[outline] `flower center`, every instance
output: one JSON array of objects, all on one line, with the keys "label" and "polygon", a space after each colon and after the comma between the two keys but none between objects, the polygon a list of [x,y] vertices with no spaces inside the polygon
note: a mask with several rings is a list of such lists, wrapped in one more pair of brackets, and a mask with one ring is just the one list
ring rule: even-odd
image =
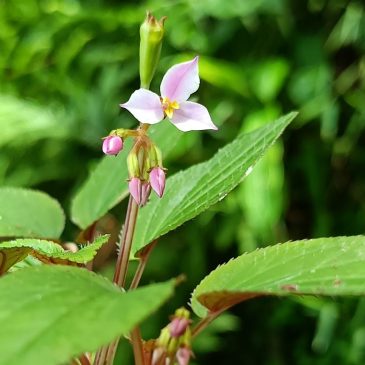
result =
[{"label": "flower center", "polygon": [[168,118],[171,118],[173,116],[174,110],[176,110],[180,108],[179,103],[176,101],[169,101],[171,100],[167,97],[163,97],[161,101],[164,112]]}]

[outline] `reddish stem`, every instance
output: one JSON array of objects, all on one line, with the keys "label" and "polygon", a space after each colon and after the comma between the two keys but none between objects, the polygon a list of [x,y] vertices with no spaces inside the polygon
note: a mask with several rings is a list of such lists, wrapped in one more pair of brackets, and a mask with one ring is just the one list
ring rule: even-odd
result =
[{"label": "reddish stem", "polygon": [[134,289],[138,287],[140,280],[142,276],[147,263],[150,255],[153,249],[156,245],[158,240],[154,240],[151,244],[147,245],[142,251],[139,258],[139,263],[136,271],[129,289]]}]

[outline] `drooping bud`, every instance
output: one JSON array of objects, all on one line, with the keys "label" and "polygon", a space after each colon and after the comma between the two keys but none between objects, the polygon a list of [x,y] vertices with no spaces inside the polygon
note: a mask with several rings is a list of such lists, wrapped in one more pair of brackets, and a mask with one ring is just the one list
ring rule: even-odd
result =
[{"label": "drooping bud", "polygon": [[147,89],[148,89],[151,81],[155,72],[159,59],[161,51],[163,35],[164,35],[164,22],[166,18],[165,16],[158,21],[151,13],[147,12],[146,19],[142,24],[140,28],[140,71],[141,87]]},{"label": "drooping bud", "polygon": [[130,193],[137,204],[139,205],[141,204],[142,196],[142,184],[141,180],[137,177],[134,177],[130,179],[129,184],[129,189]]},{"label": "drooping bud", "polygon": [[154,167],[150,172],[149,179],[150,177],[150,183],[152,188],[157,194],[160,198],[161,198],[164,192],[165,186],[165,179],[166,179],[164,170],[160,167]]},{"label": "drooping bud", "polygon": [[178,365],[188,365],[190,360],[191,355],[191,351],[188,347],[184,346],[178,349],[176,353],[176,358]]},{"label": "drooping bud", "polygon": [[154,349],[152,355],[151,365],[165,365],[166,357],[166,351],[165,349],[161,347],[158,347]]},{"label": "drooping bud", "polygon": [[149,182],[143,182],[141,186],[141,201],[140,206],[143,206],[147,204],[149,196],[150,196],[151,190],[151,186]]},{"label": "drooping bud", "polygon": [[184,318],[180,318],[176,317],[174,318],[173,318],[169,325],[169,327],[170,333],[172,337],[179,337],[183,335],[190,323],[189,319],[182,317]]},{"label": "drooping bud", "polygon": [[123,140],[119,136],[113,135],[111,135],[105,138],[104,137],[102,149],[105,154],[110,155],[117,155],[123,148]]}]

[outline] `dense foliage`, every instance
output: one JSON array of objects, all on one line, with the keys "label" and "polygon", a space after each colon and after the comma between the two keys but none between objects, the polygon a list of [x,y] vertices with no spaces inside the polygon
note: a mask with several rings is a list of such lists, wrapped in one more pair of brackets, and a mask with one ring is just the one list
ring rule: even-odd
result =
[{"label": "dense foliage", "polygon": [[[182,136],[165,163],[170,175],[178,170],[207,159],[240,132],[254,129],[295,108],[300,114],[281,142],[275,144],[245,182],[217,205],[161,240],[149,263],[144,282],[163,281],[184,272],[188,280],[177,289],[175,301],[168,304],[160,319],[148,322],[143,330],[147,337],[158,335],[158,329],[168,321],[166,315],[186,301],[190,292],[207,272],[233,256],[281,241],[313,237],[363,233],[365,202],[364,148],[361,143],[364,139],[365,115],[365,8],[360,1],[343,1],[223,0],[134,2],[10,0],[0,2],[0,149],[0,185],[28,187],[44,190],[67,206],[101,157],[101,138],[115,127],[135,127],[134,119],[118,107],[138,85],[138,69],[139,25],[146,9],[152,9],[157,16],[167,15],[166,33],[159,70],[151,89],[157,90],[163,72],[185,53],[187,58],[199,53],[202,83],[198,99],[210,110],[219,132],[193,133]],[[280,365],[285,364],[363,364],[365,359],[365,300],[340,300],[298,297],[294,300],[258,299],[241,305],[216,320],[194,347],[200,363],[232,363]],[[123,219],[124,204],[102,220],[99,231],[117,233],[116,218]],[[114,264],[112,258],[100,257],[97,266],[106,276]],[[63,240],[74,240],[79,233],[78,227],[68,222]],[[128,348],[122,344],[120,357],[126,359]]]}]

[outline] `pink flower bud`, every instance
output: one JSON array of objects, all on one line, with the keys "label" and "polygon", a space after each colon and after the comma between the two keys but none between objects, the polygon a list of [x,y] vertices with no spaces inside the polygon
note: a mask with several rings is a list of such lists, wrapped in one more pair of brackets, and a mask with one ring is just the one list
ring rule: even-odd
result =
[{"label": "pink flower bud", "polygon": [[118,136],[114,135],[110,135],[104,139],[102,149],[105,154],[110,155],[117,155],[123,148],[123,140]]},{"label": "pink flower bud", "polygon": [[167,359],[166,356],[166,351],[165,349],[161,347],[158,347],[154,349],[152,355],[151,365],[160,365],[164,364]]},{"label": "pink flower bud", "polygon": [[151,171],[149,177],[150,175],[150,183],[152,188],[157,194],[160,198],[161,198],[164,192],[165,186],[165,174],[164,170],[160,167],[154,167]]},{"label": "pink flower bud", "polygon": [[190,360],[191,354],[191,350],[187,347],[180,347],[176,353],[176,358],[178,365],[188,365]]},{"label": "pink flower bud", "polygon": [[147,182],[143,182],[141,186],[141,201],[140,206],[143,206],[147,204],[149,196],[150,196],[151,191],[151,187],[150,183]]},{"label": "pink flower bud", "polygon": [[186,318],[182,318],[174,317],[168,326],[170,331],[170,335],[173,337],[178,337],[182,336],[185,332],[190,323],[190,321]]},{"label": "pink flower bud", "polygon": [[130,193],[134,199],[137,204],[139,205],[141,204],[142,196],[142,183],[140,179],[136,177],[134,177],[130,179],[129,184],[129,189]]}]

